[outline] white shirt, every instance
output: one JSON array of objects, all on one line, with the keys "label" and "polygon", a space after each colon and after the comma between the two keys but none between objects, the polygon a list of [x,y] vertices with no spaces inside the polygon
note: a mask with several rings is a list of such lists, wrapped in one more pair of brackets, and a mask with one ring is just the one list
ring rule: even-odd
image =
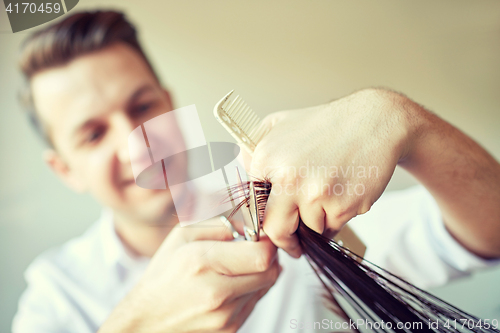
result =
[{"label": "white shirt", "polygon": [[[30,265],[25,274],[28,285],[19,302],[19,308],[13,322],[13,333],[29,333],[96,332],[114,308],[139,280],[148,264],[148,258],[132,258],[125,250],[114,229],[110,213],[103,213],[102,217],[83,235],[41,255]],[[355,218],[349,224],[368,247],[365,258],[421,287],[437,286],[477,269],[497,264],[500,260],[490,261],[484,260],[467,251],[451,237],[444,227],[438,206],[430,194],[421,186],[406,190],[386,193],[376,202],[368,213]],[[325,319],[337,319],[323,305],[321,284],[305,259],[295,260],[280,251],[280,262],[284,269],[278,281],[257,305],[239,332],[296,332],[298,325],[319,322]]]},{"label": "white shirt", "polygon": [[372,207],[368,213],[356,217],[349,224],[356,233],[368,247],[364,258],[422,288],[427,288],[441,286],[453,279],[466,276],[476,270],[493,266],[500,263],[500,259],[492,260],[485,260],[475,255],[467,250],[455,240],[445,228],[440,210],[435,200],[423,186],[417,186],[401,191],[386,192]]}]

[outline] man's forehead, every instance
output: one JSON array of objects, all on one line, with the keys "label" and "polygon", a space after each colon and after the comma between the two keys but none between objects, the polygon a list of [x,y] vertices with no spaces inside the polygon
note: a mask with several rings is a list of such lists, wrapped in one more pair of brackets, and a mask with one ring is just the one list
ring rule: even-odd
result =
[{"label": "man's forehead", "polygon": [[42,119],[49,125],[49,129],[62,119],[75,123],[79,118],[97,116],[110,109],[121,106],[136,90],[147,84],[154,84],[156,80],[150,71],[145,62],[135,51],[125,45],[118,45],[80,57],[63,66],[47,70],[35,75],[32,81],[32,88],[35,105]]}]

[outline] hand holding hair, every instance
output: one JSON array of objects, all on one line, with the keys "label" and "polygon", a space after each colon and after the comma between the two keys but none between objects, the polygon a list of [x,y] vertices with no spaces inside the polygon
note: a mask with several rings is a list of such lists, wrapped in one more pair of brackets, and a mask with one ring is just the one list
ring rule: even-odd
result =
[{"label": "hand holding hair", "polygon": [[[401,165],[421,181],[436,199],[442,212],[447,229],[465,247],[476,254],[486,257],[500,257],[500,164],[469,137],[401,94],[379,89],[366,89],[328,104],[306,109],[272,114],[263,121],[269,132],[258,144],[251,161],[250,175],[258,179],[253,182],[260,186],[259,197],[262,227],[272,241],[296,258],[303,252],[323,282],[332,302],[340,296],[349,304],[340,308],[351,317],[353,311],[360,317],[372,322],[381,320],[392,323],[392,331],[405,331],[397,325],[408,322],[422,323],[421,332],[458,332],[447,321],[473,321],[477,323],[479,319],[408,283],[368,261],[358,262],[356,256],[330,239],[354,216],[366,213],[385,189],[397,165]],[[499,332],[494,326],[473,326],[473,332]],[[430,320],[439,322],[438,328],[426,325]],[[371,175],[370,168],[377,171]]]},{"label": "hand holding hair", "polygon": [[[296,234],[301,248],[316,274],[323,284],[326,292],[325,297],[327,307],[345,320],[349,319],[354,322],[361,318],[365,328],[383,323],[382,331],[387,332],[460,332],[464,331],[481,332],[498,332],[498,321],[487,324],[477,317],[465,312],[379,267],[375,264],[359,257],[348,249],[341,246],[334,241],[316,232],[303,223],[299,218],[299,226]],[[272,184],[267,180],[253,180],[256,191],[260,221],[263,220],[267,200],[272,190]],[[235,214],[237,210],[246,205],[249,198],[240,194],[249,188],[249,182],[233,185],[231,193],[241,193],[229,201],[238,198],[244,199],[235,208],[231,215]],[[460,331],[454,323],[466,323]],[[338,298],[343,298],[344,302],[340,303]]]},{"label": "hand holding hair", "polygon": [[[264,296],[276,281],[281,271],[276,254],[276,248],[266,237],[258,242],[231,242],[233,237],[229,229],[221,224],[220,219],[216,218],[205,222],[183,228],[177,227],[172,230],[152,259],[143,277],[137,285],[114,310],[99,332],[145,332],[149,333],[160,332],[236,332],[248,317],[259,299]],[[220,223],[220,227],[203,227],[203,223],[210,225]]]},{"label": "hand holding hair", "polygon": [[268,179],[274,186],[269,196],[262,228],[273,242],[294,257],[299,257],[301,252],[297,235],[299,217],[312,230],[330,237],[337,232],[353,217],[367,212],[384,191],[397,165],[406,169],[420,181],[436,199],[443,215],[445,225],[452,235],[469,250],[483,257],[500,257],[500,164],[474,141],[449,124],[401,94],[381,89],[365,89],[330,103],[310,108],[274,113],[263,119],[269,131],[257,145],[251,163],[249,174],[260,179]]}]

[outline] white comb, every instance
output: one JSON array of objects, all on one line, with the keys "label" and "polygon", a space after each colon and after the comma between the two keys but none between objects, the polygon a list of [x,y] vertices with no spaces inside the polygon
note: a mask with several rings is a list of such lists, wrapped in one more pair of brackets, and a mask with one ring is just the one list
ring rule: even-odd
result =
[{"label": "white comb", "polygon": [[261,124],[261,120],[245,102],[238,95],[234,99],[230,99],[234,89],[221,99],[214,107],[214,113],[215,117],[221,124],[237,141],[243,147],[252,155],[258,142],[266,132],[264,127]]}]

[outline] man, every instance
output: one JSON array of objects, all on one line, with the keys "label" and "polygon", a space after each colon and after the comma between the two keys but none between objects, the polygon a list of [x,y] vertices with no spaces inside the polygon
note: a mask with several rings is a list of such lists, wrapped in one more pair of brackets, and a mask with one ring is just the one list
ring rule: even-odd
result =
[{"label": "man", "polygon": [[[169,94],[161,85],[137,40],[134,28],[117,12],[76,13],[34,34],[25,43],[19,60],[29,84],[30,115],[51,147],[44,154],[44,159],[61,179],[74,190],[90,192],[106,209],[101,219],[84,235],[37,258],[27,271],[28,289],[23,295],[13,326],[14,332],[207,332],[289,332],[291,321],[306,322],[323,317],[319,285],[304,259],[293,261],[287,256],[277,258],[275,243],[296,258],[301,255],[294,234],[299,216],[316,231],[333,234],[355,215],[371,212],[355,219],[353,226],[368,245],[369,254],[377,262],[421,285],[439,284],[494,262],[485,258],[500,257],[500,210],[495,204],[500,198],[500,165],[470,139],[402,95],[382,90],[365,90],[329,104],[308,109],[274,114],[265,119],[270,131],[258,145],[250,166],[252,175],[272,177],[273,187],[264,222],[264,230],[269,237],[257,242],[230,242],[232,235],[224,228],[178,228],[170,191],[144,190],[134,184],[127,144],[127,135],[145,121],[173,109]],[[382,198],[377,202],[398,163],[417,176],[437,200],[421,187]],[[375,166],[378,174],[371,176],[350,172],[335,176],[317,173],[303,175],[289,170],[298,170],[308,161],[315,161],[317,166]],[[315,191],[300,192],[302,184],[317,185]],[[353,195],[349,184],[362,185],[354,189],[364,190]],[[336,191],[338,184],[346,187],[345,191]],[[174,139],[168,145],[183,145]],[[471,210],[480,204],[482,210]]]}]

